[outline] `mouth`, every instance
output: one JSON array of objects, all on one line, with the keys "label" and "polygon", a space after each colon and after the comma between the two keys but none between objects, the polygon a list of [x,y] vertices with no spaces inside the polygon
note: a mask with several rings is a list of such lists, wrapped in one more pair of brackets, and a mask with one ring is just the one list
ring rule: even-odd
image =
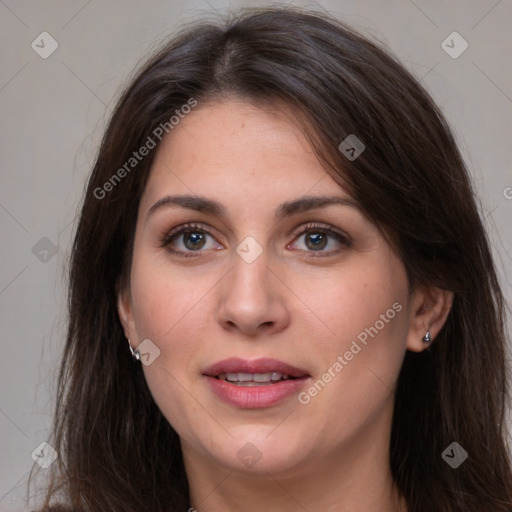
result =
[{"label": "mouth", "polygon": [[258,385],[270,385],[285,380],[289,380],[302,378],[310,376],[307,371],[275,359],[267,358],[262,358],[255,360],[248,360],[240,358],[230,358],[216,363],[204,370],[203,375],[223,380],[240,385],[244,385],[252,383]]},{"label": "mouth", "polygon": [[270,407],[299,392],[311,375],[306,371],[291,365],[275,359],[264,358],[255,360],[247,360],[239,358],[233,358],[220,361],[203,371],[203,376],[207,377],[207,381],[216,396],[225,402],[240,408],[255,408]]},{"label": "mouth", "polygon": [[223,380],[239,386],[262,386],[275,384],[279,382],[291,379],[292,380],[297,379],[295,377],[275,371],[274,372],[260,373],[221,373],[215,377],[219,380]]}]

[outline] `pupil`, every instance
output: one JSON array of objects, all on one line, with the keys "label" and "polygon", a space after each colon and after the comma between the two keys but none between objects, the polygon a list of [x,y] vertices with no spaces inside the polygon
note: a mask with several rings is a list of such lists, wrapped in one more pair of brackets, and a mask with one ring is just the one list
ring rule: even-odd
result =
[{"label": "pupil", "polygon": [[[184,235],[185,237],[185,246],[189,249],[195,250],[196,249],[200,248],[204,245],[205,239],[204,235],[203,233],[193,232],[189,232]],[[192,242],[190,243],[187,242]]]},{"label": "pupil", "polygon": [[[306,239],[306,243],[308,247],[314,249],[314,250],[321,249],[325,248],[325,247],[327,243],[327,237],[322,233],[316,233],[314,234],[309,235]],[[308,243],[312,241],[312,244]]]}]

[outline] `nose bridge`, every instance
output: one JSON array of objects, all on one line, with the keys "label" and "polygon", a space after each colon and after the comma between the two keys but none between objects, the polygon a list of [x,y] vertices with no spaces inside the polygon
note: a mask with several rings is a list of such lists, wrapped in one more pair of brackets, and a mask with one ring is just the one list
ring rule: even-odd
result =
[{"label": "nose bridge", "polygon": [[236,253],[233,259],[233,267],[228,280],[230,282],[227,289],[231,297],[236,299],[240,306],[245,304],[245,308],[253,308],[262,301],[268,302],[272,294],[270,290],[271,285],[268,274],[270,274],[268,252],[262,249],[258,252],[251,243],[243,242],[237,248]]},{"label": "nose bridge", "polygon": [[219,320],[224,328],[237,329],[246,334],[253,335],[262,329],[269,330],[280,330],[287,324],[288,314],[282,293],[278,289],[278,281],[270,268],[269,253],[251,237],[247,237],[239,244],[233,257],[233,265],[224,282],[219,307]]}]

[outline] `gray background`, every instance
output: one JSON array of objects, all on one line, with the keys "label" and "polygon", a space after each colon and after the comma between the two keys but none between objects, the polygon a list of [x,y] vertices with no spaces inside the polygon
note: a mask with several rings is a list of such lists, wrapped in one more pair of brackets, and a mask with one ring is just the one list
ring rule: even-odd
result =
[{"label": "gray background", "polygon": [[[0,295],[1,354],[0,363],[0,510],[30,510],[22,501],[35,447],[47,439],[53,407],[54,379],[66,329],[65,275],[76,211],[104,127],[114,101],[128,75],[151,48],[183,22],[238,6],[265,5],[265,2],[196,0],[183,4],[176,0],[147,2],[114,0],[32,1],[0,0],[0,152],[1,156],[0,221],[1,236]],[[317,3],[296,1],[292,4],[325,9],[388,46],[424,84],[444,111],[451,124],[475,181],[506,296],[511,298],[512,255],[512,181],[511,164],[512,93],[511,38],[512,4],[510,0],[432,1],[421,0],[365,1],[334,0]],[[440,45],[454,30],[460,33],[470,46],[458,59],[448,55]],[[43,60],[30,45],[45,30],[58,42],[58,50]]]}]

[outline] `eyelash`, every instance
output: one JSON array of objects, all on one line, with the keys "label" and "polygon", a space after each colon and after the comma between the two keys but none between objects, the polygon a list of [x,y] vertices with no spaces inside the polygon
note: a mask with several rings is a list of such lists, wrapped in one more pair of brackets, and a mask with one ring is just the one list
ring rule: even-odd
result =
[{"label": "eyelash", "polygon": [[[195,257],[200,256],[201,250],[193,251],[185,251],[170,249],[170,244],[181,235],[187,232],[199,232],[215,238],[208,229],[199,224],[191,223],[187,223],[172,230],[166,234],[161,241],[160,247],[166,247],[172,253],[184,257]],[[324,234],[335,238],[346,248],[350,247],[352,243],[348,236],[334,229],[332,225],[323,225],[315,223],[310,223],[293,233],[294,240],[310,232]],[[330,256],[338,253],[344,250],[344,248],[331,251],[304,251],[309,253],[307,257],[317,258]]]}]

